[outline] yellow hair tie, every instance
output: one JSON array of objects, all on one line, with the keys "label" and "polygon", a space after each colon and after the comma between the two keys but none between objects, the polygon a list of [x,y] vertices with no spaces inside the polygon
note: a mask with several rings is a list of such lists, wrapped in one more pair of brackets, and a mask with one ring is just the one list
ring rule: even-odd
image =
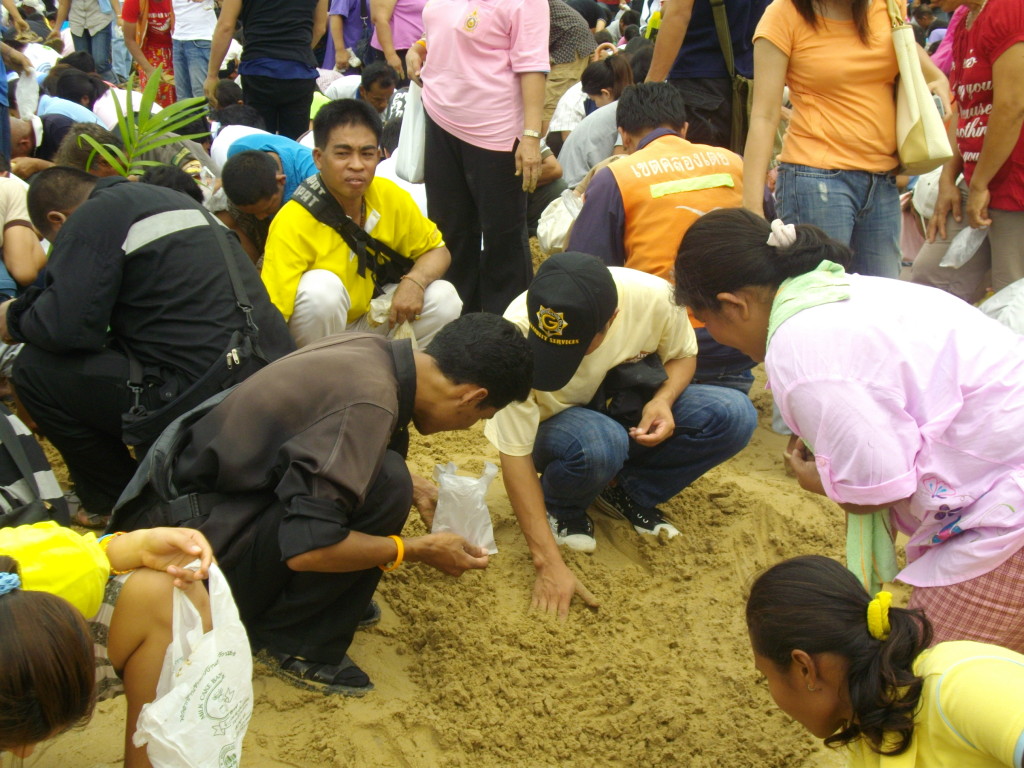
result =
[{"label": "yellow hair tie", "polygon": [[890,632],[889,611],[892,601],[892,594],[887,591],[881,591],[876,594],[875,599],[871,600],[867,608],[867,622],[869,633],[876,639],[883,642],[888,639]]}]

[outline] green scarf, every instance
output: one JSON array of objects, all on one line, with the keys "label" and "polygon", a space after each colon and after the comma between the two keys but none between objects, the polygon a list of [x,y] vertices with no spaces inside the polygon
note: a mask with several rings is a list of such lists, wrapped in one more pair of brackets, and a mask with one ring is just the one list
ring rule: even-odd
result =
[{"label": "green scarf", "polygon": [[829,303],[847,300],[850,296],[849,285],[849,277],[841,266],[828,260],[823,260],[814,270],[795,277],[786,279],[780,286],[773,301],[770,314],[767,340],[769,344],[776,330],[789,318],[806,309]]}]

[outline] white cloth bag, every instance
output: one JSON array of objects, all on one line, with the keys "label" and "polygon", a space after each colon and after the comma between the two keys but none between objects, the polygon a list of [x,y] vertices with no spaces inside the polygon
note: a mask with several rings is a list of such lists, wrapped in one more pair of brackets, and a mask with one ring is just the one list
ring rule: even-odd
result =
[{"label": "white cloth bag", "polygon": [[166,652],[155,700],[142,708],[133,740],[136,747],[147,745],[148,756],[154,768],[237,768],[241,762],[242,743],[253,708],[252,661],[249,642],[225,577],[216,564],[210,565],[209,586],[213,628],[204,635],[200,613],[183,592],[175,588],[173,600],[173,639]]},{"label": "white cloth bag", "polygon": [[406,100],[398,146],[395,153],[395,172],[402,179],[411,183],[420,183],[424,182],[426,116],[422,105],[420,85],[411,81]]},{"label": "white cloth bag", "polygon": [[447,465],[436,465],[433,475],[434,479],[439,485],[438,499],[431,529],[432,533],[448,531],[461,535],[472,545],[483,548],[490,554],[497,554],[492,524],[485,498],[489,486],[496,476],[498,469],[493,463],[486,462],[484,471],[480,478],[457,476],[457,466],[450,461]]}]

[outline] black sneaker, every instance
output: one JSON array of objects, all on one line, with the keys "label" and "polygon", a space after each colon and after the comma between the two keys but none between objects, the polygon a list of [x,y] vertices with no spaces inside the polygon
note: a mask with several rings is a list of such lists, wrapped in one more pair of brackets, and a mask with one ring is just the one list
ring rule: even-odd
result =
[{"label": "black sneaker", "polygon": [[548,522],[559,546],[565,546],[576,551],[587,553],[593,553],[596,548],[596,542],[593,524],[589,516],[585,515],[583,517],[566,521],[560,521],[548,514]]},{"label": "black sneaker", "polygon": [[382,613],[380,608],[376,600],[371,599],[362,617],[358,623],[358,628],[362,629],[373,626],[380,622]]},{"label": "black sneaker", "polygon": [[670,539],[680,534],[678,529],[665,519],[661,511],[655,507],[647,508],[637,505],[620,486],[609,486],[595,499],[594,505],[598,510],[611,517],[628,520],[638,533],[656,536],[664,531]]}]

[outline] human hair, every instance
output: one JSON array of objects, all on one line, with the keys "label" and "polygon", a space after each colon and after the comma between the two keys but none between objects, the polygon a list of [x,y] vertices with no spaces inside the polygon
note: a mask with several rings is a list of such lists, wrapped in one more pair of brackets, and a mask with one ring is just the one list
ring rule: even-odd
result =
[{"label": "human hair", "polygon": [[654,46],[649,39],[642,36],[636,36],[626,44],[623,53],[630,63],[634,83],[641,83],[645,82],[653,58]]},{"label": "human hair", "polygon": [[380,145],[387,155],[391,156],[397,148],[400,136],[403,117],[398,116],[390,119],[384,123],[380,139]]},{"label": "human hair", "polygon": [[[789,669],[794,649],[813,655],[827,653],[840,655],[847,663],[846,681],[854,717],[841,730],[824,740],[827,746],[843,746],[864,736],[875,753],[898,756],[909,747],[913,735],[914,719],[924,680],[914,673],[912,664],[918,655],[930,645],[933,629],[922,611],[889,607],[890,632],[886,640],[878,640],[868,631],[867,612],[870,597],[853,573],[836,561],[820,555],[806,555],[780,562],[757,577],[752,587],[746,605],[747,628],[755,653],[771,661],[781,672]],[[882,744],[885,733],[896,736],[896,743],[888,747]]]},{"label": "human hair", "polygon": [[931,6],[922,4],[913,9],[912,15],[917,21],[927,16],[935,17],[935,12]]},{"label": "human hair", "polygon": [[381,87],[386,88],[397,85],[397,81],[394,70],[385,61],[378,61],[366,66],[362,71],[360,83],[362,89],[367,93],[374,84],[379,84]]},{"label": "human hair", "polygon": [[214,109],[222,109],[232,106],[240,105],[244,104],[244,99],[243,92],[240,86],[231,79],[224,78],[219,80],[215,86],[214,97]]},{"label": "human hair", "polygon": [[95,59],[88,51],[80,50],[76,50],[58,59],[57,63],[64,64],[86,73],[96,73]]},{"label": "human hair", "polygon": [[378,144],[380,143],[382,128],[380,116],[372,106],[364,101],[356,99],[340,99],[329,102],[321,108],[313,120],[314,146],[322,151],[326,150],[329,138],[334,129],[341,126],[353,125],[366,127],[373,132]]},{"label": "human hair", "polygon": [[446,325],[438,332],[424,351],[434,359],[440,371],[455,384],[470,383],[487,389],[488,394],[480,405],[501,409],[510,403],[525,400],[530,394],[533,370],[533,359],[524,336],[515,325],[501,317],[490,313],[472,313],[463,316]]},{"label": "human hair", "polygon": [[633,83],[633,77],[629,62],[625,57],[618,55],[612,55],[588,64],[581,76],[581,83],[583,92],[591,96],[599,94],[606,89],[610,92],[613,100],[617,100],[625,88]]},{"label": "human hair", "polygon": [[603,29],[593,33],[593,35],[595,42],[598,46],[605,43],[610,43],[614,44],[616,42],[613,38],[610,31]]},{"label": "human hair", "polygon": [[633,24],[624,27],[622,36],[627,43],[631,40],[640,35],[640,30],[639,25]]},{"label": "human hair", "polygon": [[280,172],[278,164],[269,153],[258,150],[245,150],[230,157],[224,164],[221,174],[222,185],[226,196],[236,206],[248,206],[256,204],[274,195],[278,188],[277,176]]},{"label": "human hair", "polygon": [[120,137],[100,125],[93,123],[74,123],[69,128],[52,159],[55,165],[76,168],[83,171],[90,171],[92,162],[100,155],[94,153],[92,146],[80,138],[84,135],[90,136],[102,144],[111,144],[120,147],[122,143]]},{"label": "human hair", "polygon": [[65,212],[77,207],[90,195],[97,182],[96,177],[80,169],[62,166],[53,166],[33,175],[27,195],[27,205],[30,218],[34,227],[45,235],[52,228],[46,216],[53,211]]},{"label": "human hair", "polygon": [[[867,15],[871,0],[852,0],[851,5],[852,18],[856,28],[859,39],[866,45],[871,35],[868,24]],[[813,29],[817,30],[819,21],[819,14],[822,9],[823,4],[822,0],[791,0],[800,15]]]},{"label": "human hair", "polygon": [[222,127],[230,125],[240,125],[265,130],[265,123],[260,113],[253,107],[242,104],[232,104],[221,108],[210,115],[211,119],[216,120]]},{"label": "human hair", "polygon": [[[86,621],[72,605],[60,597],[41,591],[28,591],[18,588],[0,597],[0,703],[0,751],[39,743],[83,722],[91,715],[95,701],[95,661],[93,644]],[[0,573],[18,573],[18,565],[12,557],[0,555]]]},{"label": "human hair", "polygon": [[619,28],[624,29],[629,26],[635,25],[639,25],[641,19],[639,13],[632,9],[628,9],[623,11],[619,18]]},{"label": "human hair", "polygon": [[748,286],[762,286],[774,289],[786,279],[812,271],[826,258],[847,268],[853,255],[847,246],[830,238],[820,228],[805,224],[796,225],[796,241],[789,247],[770,246],[767,241],[771,233],[771,224],[744,208],[714,210],[697,219],[683,237],[675,263],[676,302],[698,311],[719,309],[718,293],[731,293]]},{"label": "human hair", "polygon": [[91,109],[99,98],[104,95],[109,88],[97,75],[87,73],[74,69],[68,69],[60,74],[56,81],[54,95],[78,104],[84,104]]},{"label": "human hair", "polygon": [[616,110],[616,123],[619,130],[634,135],[645,134],[660,127],[667,127],[679,132],[686,123],[686,109],[684,100],[676,87],[666,82],[643,82],[626,88],[620,96]]},{"label": "human hair", "polygon": [[201,190],[193,177],[179,168],[171,165],[161,165],[149,167],[140,178],[141,182],[176,190],[189,196],[200,204],[204,204],[204,198]]}]

